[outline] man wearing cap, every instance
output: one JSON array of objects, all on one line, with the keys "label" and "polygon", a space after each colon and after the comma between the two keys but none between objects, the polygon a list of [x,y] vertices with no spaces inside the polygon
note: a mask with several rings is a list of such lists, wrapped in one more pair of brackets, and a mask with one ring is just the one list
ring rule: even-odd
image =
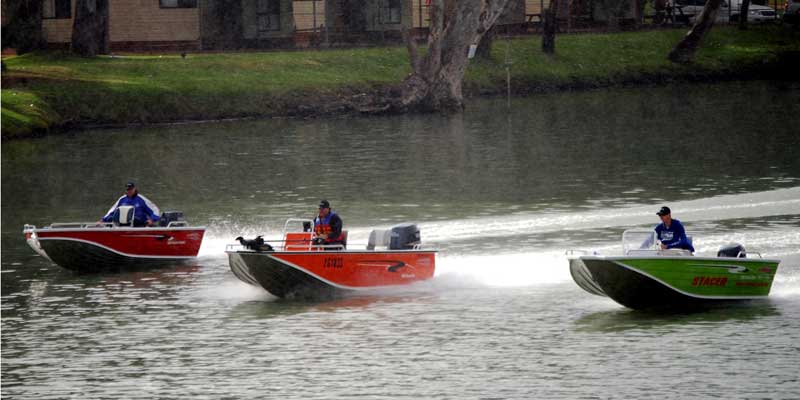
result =
[{"label": "man wearing cap", "polygon": [[321,200],[319,204],[319,213],[314,222],[314,229],[318,243],[325,245],[344,245],[344,236],[342,232],[343,223],[340,217],[330,209],[330,203],[326,200]]},{"label": "man wearing cap", "polygon": [[656,213],[660,218],[662,222],[654,228],[660,241],[662,249],[673,249],[671,248],[685,249],[694,252],[695,250],[692,245],[687,236],[684,227],[680,221],[671,217],[671,211],[668,207],[664,206]]},{"label": "man wearing cap", "polygon": [[138,227],[154,225],[160,218],[160,210],[155,204],[144,196],[139,194],[134,182],[130,181],[126,184],[126,193],[118,199],[101,220],[103,222],[113,222],[114,214],[118,207],[123,206],[131,206],[134,208],[133,225]]}]

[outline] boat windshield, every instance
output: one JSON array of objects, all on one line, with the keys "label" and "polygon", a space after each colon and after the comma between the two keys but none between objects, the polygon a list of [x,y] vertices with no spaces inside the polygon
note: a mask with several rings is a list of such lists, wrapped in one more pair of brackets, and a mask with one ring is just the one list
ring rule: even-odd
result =
[{"label": "boat windshield", "polygon": [[623,254],[627,254],[633,251],[651,251],[657,249],[657,241],[656,232],[652,230],[637,229],[639,230],[627,230],[623,232],[622,240],[623,250]]}]

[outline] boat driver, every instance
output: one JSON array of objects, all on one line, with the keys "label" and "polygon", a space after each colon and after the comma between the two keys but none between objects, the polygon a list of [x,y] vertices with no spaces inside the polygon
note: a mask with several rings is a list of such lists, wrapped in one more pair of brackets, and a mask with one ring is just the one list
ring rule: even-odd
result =
[{"label": "boat driver", "polygon": [[341,218],[333,210],[332,212],[329,201],[322,199],[319,204],[319,213],[314,222],[314,230],[316,237],[316,243],[324,245],[344,245],[345,238],[342,231],[343,223]]},{"label": "boat driver", "polygon": [[659,216],[662,222],[654,228],[658,239],[661,243],[661,249],[673,249],[673,248],[689,250],[691,252],[695,251],[686,234],[684,227],[680,221],[671,217],[671,211],[669,207],[663,206],[656,214]]},{"label": "boat driver", "polygon": [[160,218],[160,210],[154,203],[144,196],[139,194],[135,184],[132,180],[126,183],[126,189],[125,194],[118,199],[102,219],[101,222],[112,222],[114,218],[114,214],[118,207],[123,206],[130,206],[134,207],[133,226],[137,227],[150,226],[158,222]]}]

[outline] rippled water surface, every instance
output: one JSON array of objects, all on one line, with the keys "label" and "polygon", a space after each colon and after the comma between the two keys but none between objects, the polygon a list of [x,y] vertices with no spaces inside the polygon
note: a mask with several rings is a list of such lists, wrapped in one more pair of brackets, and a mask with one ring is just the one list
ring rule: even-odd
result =
[{"label": "rippled water surface", "polygon": [[[475,100],[461,117],[431,115],[323,120],[273,120],[86,132],[2,144],[2,397],[7,398],[357,398],[800,398],[800,85],[757,82],[588,92],[513,100],[510,113],[502,100]],[[370,229],[405,221],[419,222],[424,242],[440,248],[435,279],[410,287],[382,290],[328,302],[287,302],[238,281],[229,271],[223,247],[237,235],[277,235],[287,217],[310,217],[323,196],[343,215],[352,247],[364,244]],[[616,249],[623,229],[656,225],[655,211],[666,203],[693,233],[698,251],[711,252],[732,239],[763,255],[783,259],[769,299],[691,313],[662,314],[636,312],[582,291],[571,280],[563,252],[575,248]],[[183,209],[191,222],[209,227],[197,262],[149,271],[79,275],[49,264],[24,244],[21,225],[96,220],[119,195],[126,180],[135,179],[143,192],[165,209]]]}]

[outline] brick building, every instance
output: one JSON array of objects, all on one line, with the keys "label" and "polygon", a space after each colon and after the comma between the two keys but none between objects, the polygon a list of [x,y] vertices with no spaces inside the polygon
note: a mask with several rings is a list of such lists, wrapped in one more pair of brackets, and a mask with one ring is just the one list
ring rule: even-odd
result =
[{"label": "brick building", "polygon": [[[312,45],[336,45],[349,42],[399,40],[401,28],[423,30],[428,26],[428,0],[109,0],[109,41],[112,50],[185,49],[212,49],[290,47],[302,47]],[[45,40],[54,47],[69,46],[76,0],[44,0],[43,29]],[[546,5],[544,0],[510,0],[510,4],[500,23],[506,25],[525,24],[541,13],[541,7]]]}]

